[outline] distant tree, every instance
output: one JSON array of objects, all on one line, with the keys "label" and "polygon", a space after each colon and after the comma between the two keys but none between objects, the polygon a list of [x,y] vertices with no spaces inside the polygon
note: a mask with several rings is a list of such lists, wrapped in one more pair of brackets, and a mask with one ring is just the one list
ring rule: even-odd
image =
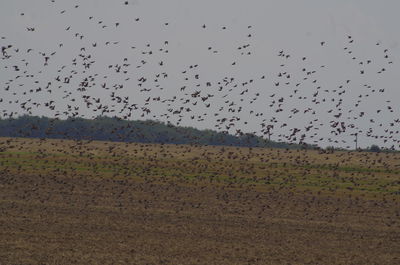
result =
[{"label": "distant tree", "polygon": [[368,149],[372,152],[380,152],[381,151],[380,147],[376,145],[373,145]]},{"label": "distant tree", "polygon": [[326,146],[326,151],[329,153],[334,153],[335,149],[335,147],[333,146],[328,146],[327,148]]}]

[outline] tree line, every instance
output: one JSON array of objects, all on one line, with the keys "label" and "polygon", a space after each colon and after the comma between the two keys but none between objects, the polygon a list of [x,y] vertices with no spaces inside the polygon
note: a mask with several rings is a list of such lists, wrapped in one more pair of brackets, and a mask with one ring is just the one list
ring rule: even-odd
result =
[{"label": "tree line", "polygon": [[141,121],[131,121],[123,120],[117,117],[110,117],[100,116],[94,119],[74,118],[62,119],[24,115],[17,118],[7,119],[0,119],[0,137],[18,137],[41,138],[85,140],[94,140],[128,142],[149,143],[180,144],[218,145],[249,147],[290,148],[311,148],[311,146],[272,141],[250,134],[245,134],[238,136],[211,130],[201,130],[191,127],[182,127],[151,120]]}]

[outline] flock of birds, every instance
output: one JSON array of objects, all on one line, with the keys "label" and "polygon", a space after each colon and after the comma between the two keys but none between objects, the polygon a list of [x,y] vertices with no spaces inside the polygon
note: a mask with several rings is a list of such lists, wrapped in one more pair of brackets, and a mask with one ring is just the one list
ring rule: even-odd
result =
[{"label": "flock of birds", "polygon": [[[186,230],[201,222],[201,238],[190,232],[182,243],[197,247],[202,240],[207,244],[206,256],[210,256],[210,244],[217,242],[215,250],[221,249],[221,236],[239,228],[260,241],[229,240],[244,243],[245,255],[270,252],[257,250],[261,247],[277,246],[288,256],[287,246],[293,247],[295,253],[314,238],[295,237],[306,234],[330,239],[326,249],[333,258],[332,246],[364,241],[369,254],[389,249],[394,245],[400,212],[393,195],[398,196],[399,153],[345,152],[250,148],[103,142],[8,138],[0,142],[0,183],[4,192],[0,192],[6,235],[25,243],[42,233],[51,245],[41,248],[44,252],[68,257],[66,245],[88,247],[98,257],[100,252],[124,253],[126,245],[138,247],[137,252],[157,252],[137,238],[139,228],[162,241],[162,257],[172,248],[175,257],[178,249],[169,239],[186,234]],[[354,148],[353,137],[362,136],[393,149],[400,148],[399,111],[385,89],[372,82],[359,83],[366,76],[377,80],[391,71],[395,61],[381,42],[371,44],[380,58],[363,58],[357,54],[357,40],[351,35],[345,36],[345,46],[341,49],[350,64],[356,66],[357,77],[344,79],[338,84],[325,85],[324,75],[332,75],[329,64],[317,63],[309,56],[299,56],[284,50],[277,50],[278,72],[258,74],[244,79],[240,73],[244,58],[251,60],[256,53],[257,44],[255,26],[247,25],[232,58],[221,72],[210,74],[214,60],[207,65],[198,60],[177,71],[171,71],[170,64],[181,55],[176,46],[177,39],[166,39],[161,42],[126,43],[126,32],[120,28],[134,26],[140,30],[148,30],[140,16],[111,22],[86,13],[85,21],[104,35],[93,37],[68,23],[61,30],[64,39],[49,51],[47,43],[38,48],[28,43],[15,43],[12,36],[0,36],[0,68],[4,75],[0,79],[0,119],[12,119],[24,114],[33,115],[44,114],[55,119],[107,116],[115,116],[123,120],[150,119],[177,125],[194,125],[240,136],[249,133],[272,140],[300,144],[322,144]],[[203,51],[216,61],[229,45],[217,43],[203,47]],[[72,3],[69,9],[60,9],[54,17],[64,21],[68,13],[73,18],[81,6]],[[215,26],[202,23],[192,30],[203,36],[216,31]],[[42,30],[35,25],[28,24],[24,30],[31,39]],[[314,48],[323,53],[329,48],[329,41],[318,41]],[[366,105],[371,99],[383,102],[377,110]],[[174,21],[165,21],[159,27],[168,31]],[[218,32],[227,32],[236,25],[218,27]],[[389,260],[391,253],[381,252],[375,256]],[[270,185],[271,189],[260,192],[257,184]],[[130,8],[130,0],[116,3],[123,8]],[[344,249],[340,248],[340,257],[350,257]],[[22,21],[29,11],[25,10],[18,14]],[[277,230],[277,238],[263,231]],[[104,53],[116,53],[108,62]],[[118,241],[111,241],[106,231],[111,232]],[[122,39],[114,40],[109,35],[111,31]],[[96,244],[86,244],[96,234]],[[46,238],[56,238],[60,248]],[[343,192],[348,196],[338,197],[334,193]],[[306,226],[297,221],[314,221]],[[57,0],[49,0],[58,9]],[[267,219],[277,223],[259,223]],[[357,253],[364,253],[358,244]],[[383,200],[369,200],[372,196]],[[221,78],[210,78],[222,73]],[[25,255],[30,252],[21,247]],[[323,256],[318,255],[318,264]],[[107,245],[99,249],[100,243]]]},{"label": "flock of birds", "polygon": [[[168,66],[170,60],[179,55],[179,51],[170,47],[175,40],[166,39],[161,43],[147,43],[130,47],[120,62],[101,64],[102,54],[110,46],[115,52],[124,48],[123,41],[110,41],[101,42],[75,30],[71,25],[66,24],[63,30],[71,42],[60,43],[52,51],[41,51],[34,47],[25,49],[19,48],[23,44],[10,42],[6,36],[1,36],[0,67],[13,77],[3,83],[0,101],[1,118],[12,118],[24,114],[34,115],[40,113],[56,118],[67,118],[84,117],[90,114],[94,118],[100,115],[116,116],[124,120],[141,119],[153,119],[177,125],[193,124],[237,135],[250,133],[273,140],[294,143],[324,144],[353,148],[354,136],[363,136],[393,149],[400,147],[398,111],[384,89],[371,84],[358,84],[359,77],[345,79],[334,88],[324,86],[318,78],[320,74],[330,70],[327,64],[316,65],[310,57],[296,55],[280,49],[276,54],[281,62],[278,73],[270,74],[266,73],[246,80],[227,74],[218,80],[207,79],[203,68],[198,62],[187,65],[178,73],[170,73]],[[355,55],[358,48],[356,40],[348,34],[342,51],[357,67],[360,77],[367,76],[375,79],[389,71],[394,63],[389,50],[379,42],[375,44],[381,58],[365,58]],[[242,56],[253,56],[254,37],[256,33],[252,25],[247,25],[244,43],[236,48],[236,56],[227,67],[227,72],[239,68]],[[118,20],[110,24],[94,15],[88,15],[87,22],[104,31],[107,37],[107,30],[118,31],[124,24]],[[385,99],[384,104],[376,110],[364,106],[368,98]],[[71,4],[71,8],[58,11],[60,18],[69,13],[73,16],[80,6]],[[65,47],[72,42],[81,45],[76,54],[66,54]],[[224,51],[216,45],[203,48],[215,57]],[[27,25],[26,32],[32,39],[38,30],[35,26]],[[142,17],[132,17],[129,23],[141,27]],[[210,27],[205,23],[193,30],[207,33]],[[314,46],[322,50],[331,45],[324,40]],[[56,63],[60,56],[72,56],[60,66]],[[170,28],[170,22],[166,21],[159,27]],[[129,1],[119,3],[122,7],[131,5]],[[220,31],[228,31],[230,26],[221,26]],[[23,18],[28,11],[18,14]],[[52,4],[57,5],[56,0],[51,0]],[[168,83],[172,78],[174,86]],[[293,72],[293,64],[298,70]]]}]

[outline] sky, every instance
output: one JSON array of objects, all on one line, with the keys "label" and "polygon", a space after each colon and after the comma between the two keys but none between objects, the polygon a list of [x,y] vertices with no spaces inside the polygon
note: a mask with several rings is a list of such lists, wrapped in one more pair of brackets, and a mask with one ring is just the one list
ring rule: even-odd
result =
[{"label": "sky", "polygon": [[234,133],[249,132],[279,141],[304,142],[326,146],[354,147],[354,133],[358,133],[359,146],[366,147],[375,144],[399,149],[400,111],[397,102],[400,97],[399,82],[400,34],[399,1],[349,0],[244,1],[230,0],[207,1],[175,0],[164,1],[144,0],[114,1],[93,0],[79,1],[57,0],[0,0],[0,47],[7,47],[0,56],[0,116],[5,117],[27,114],[62,118],[73,116],[92,118],[102,114],[130,119],[154,119],[179,125]]}]

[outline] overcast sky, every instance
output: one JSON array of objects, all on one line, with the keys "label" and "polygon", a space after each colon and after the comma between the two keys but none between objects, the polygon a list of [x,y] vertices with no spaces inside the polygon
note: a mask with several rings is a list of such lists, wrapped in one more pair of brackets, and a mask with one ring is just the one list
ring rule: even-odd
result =
[{"label": "overcast sky", "polygon": [[[11,113],[67,117],[75,114],[90,118],[101,114],[127,116],[130,106],[134,108],[129,119],[155,119],[180,125],[221,130],[251,132],[262,135],[266,125],[274,125],[270,139],[298,142],[301,134],[306,134],[305,141],[321,145],[354,146],[352,133],[359,132],[360,146],[364,147],[373,144],[399,147],[399,101],[400,15],[400,0],[334,0],[299,0],[253,1],[219,0],[215,1],[166,0],[162,1],[142,0],[115,1],[23,0],[0,0],[0,46],[13,45],[1,54],[0,97],[0,110],[3,117]],[[338,134],[331,131],[344,127]],[[200,92],[198,97],[193,95],[196,91]]]}]

